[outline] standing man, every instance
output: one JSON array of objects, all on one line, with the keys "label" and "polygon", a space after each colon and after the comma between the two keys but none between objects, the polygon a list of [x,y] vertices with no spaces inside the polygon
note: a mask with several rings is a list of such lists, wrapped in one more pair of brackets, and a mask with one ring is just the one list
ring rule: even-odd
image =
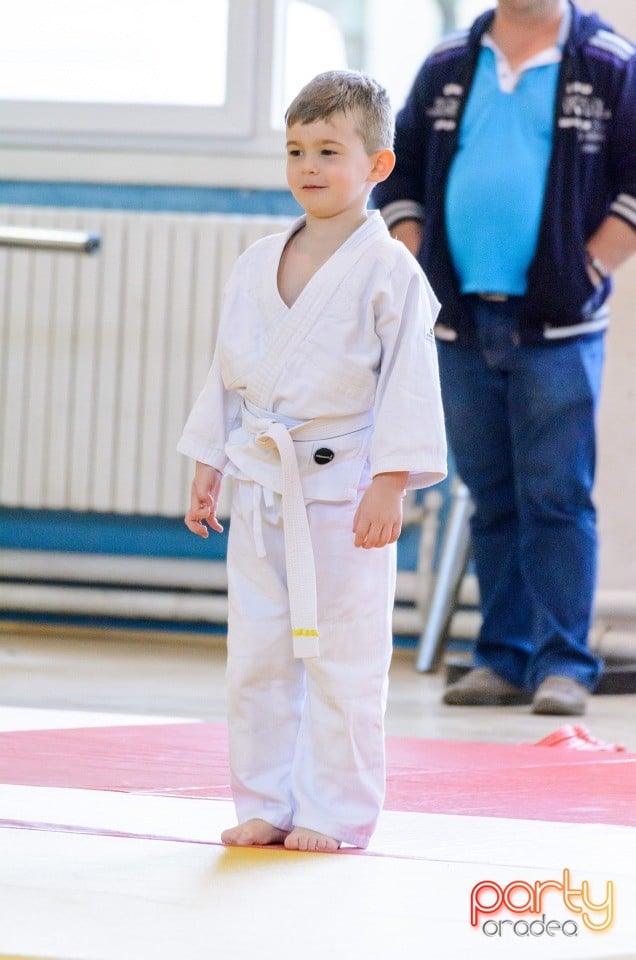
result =
[{"label": "standing man", "polygon": [[497,8],[479,17],[469,30],[450,35],[427,58],[397,119],[395,172],[373,192],[389,228],[417,256],[443,305],[436,331],[448,435],[459,473],[475,501],[471,532],[483,620],[475,651],[475,668],[445,690],[444,703],[456,705],[502,705],[531,702],[534,713],[582,715],[602,667],[588,647],[597,564],[596,516],[591,496],[595,465],[595,429],[612,272],[636,250],[636,59],[634,47],[595,15],[586,15],[567,0],[498,0]]}]

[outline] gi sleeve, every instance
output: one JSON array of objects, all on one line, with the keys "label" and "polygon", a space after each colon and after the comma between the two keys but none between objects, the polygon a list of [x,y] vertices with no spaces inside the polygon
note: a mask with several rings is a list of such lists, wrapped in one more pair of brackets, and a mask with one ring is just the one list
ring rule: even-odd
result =
[{"label": "gi sleeve", "polygon": [[409,471],[407,490],[426,487],[443,480],[447,473],[447,450],[436,347],[433,328],[439,309],[439,305],[424,275],[412,257],[404,250],[403,264],[396,269],[376,300],[376,332],[381,342],[380,369],[374,409],[374,428],[370,455],[372,476],[382,473]]}]

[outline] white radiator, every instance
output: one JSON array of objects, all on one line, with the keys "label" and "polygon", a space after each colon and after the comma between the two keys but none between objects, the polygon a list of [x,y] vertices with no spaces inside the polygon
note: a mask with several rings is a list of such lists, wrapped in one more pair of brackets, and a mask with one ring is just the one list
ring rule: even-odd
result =
[{"label": "white radiator", "polygon": [[290,222],[286,218],[122,212],[0,206],[0,223],[88,230],[102,234],[101,250],[93,256],[0,249],[0,505],[15,507],[65,509],[175,516],[184,513],[192,466],[174,450],[184,422],[211,362],[223,288],[232,264],[243,249],[261,236],[282,230]]}]

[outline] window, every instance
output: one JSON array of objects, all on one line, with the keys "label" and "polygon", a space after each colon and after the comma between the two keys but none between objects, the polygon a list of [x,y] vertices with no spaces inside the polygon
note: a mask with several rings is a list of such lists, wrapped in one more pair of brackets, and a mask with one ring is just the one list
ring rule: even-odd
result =
[{"label": "window", "polygon": [[178,7],[170,0],[94,0],[90,4],[83,0],[21,0],[20,4],[11,4],[3,15],[3,29],[0,35],[0,96],[5,100],[107,103],[168,104],[219,106],[225,102],[227,51],[228,0],[180,0]]},{"label": "window", "polygon": [[[127,137],[236,135],[248,133],[250,112],[245,106],[252,89],[252,51],[255,41],[255,0],[159,0],[23,0],[6,8],[0,35],[0,128],[16,140],[27,131],[54,131],[77,138],[124,133]],[[230,46],[241,53],[240,59],[227,56]]]},{"label": "window", "polygon": [[[287,1],[286,8],[285,80],[278,88],[283,92],[285,107],[307,79],[320,71],[345,66],[366,71],[386,87],[396,110],[403,104],[418,69],[426,55],[445,32],[455,26],[467,25],[480,12],[492,5],[488,0],[315,0],[311,2]],[[278,117],[285,109],[279,101],[274,106],[273,116]]]},{"label": "window", "polygon": [[302,86],[318,74],[326,70],[346,68],[348,64],[344,34],[338,21],[332,13],[312,3],[291,0],[287,3],[282,30],[282,47],[285,54],[281,57],[275,57],[274,72],[276,83],[275,89],[281,90],[282,96],[272,97],[272,127],[282,128],[285,110]]}]

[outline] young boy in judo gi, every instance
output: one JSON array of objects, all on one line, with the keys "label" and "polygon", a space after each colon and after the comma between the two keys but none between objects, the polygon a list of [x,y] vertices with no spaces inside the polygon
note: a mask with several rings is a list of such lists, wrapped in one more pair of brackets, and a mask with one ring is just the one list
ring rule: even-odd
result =
[{"label": "young boy in judo gi", "polygon": [[287,179],[292,193],[306,213],[285,232],[260,240],[239,257],[227,286],[214,359],[208,379],[191,412],[178,448],[197,462],[185,524],[200,537],[222,529],[215,512],[223,473],[234,478],[227,562],[229,600],[227,682],[231,783],[239,825],[223,832],[223,843],[243,846],[281,843],[294,850],[334,851],[343,843],[366,848],[383,804],[385,784],[384,717],[392,643],[391,624],[396,572],[396,542],[400,533],[404,491],[437,483],[446,474],[446,449],[433,327],[439,307],[417,262],[401,243],[391,238],[378,212],[366,210],[372,185],[388,177],[393,167],[393,117],[385,91],[365,75],[339,70],[315,77],[298,95],[286,113]]}]

